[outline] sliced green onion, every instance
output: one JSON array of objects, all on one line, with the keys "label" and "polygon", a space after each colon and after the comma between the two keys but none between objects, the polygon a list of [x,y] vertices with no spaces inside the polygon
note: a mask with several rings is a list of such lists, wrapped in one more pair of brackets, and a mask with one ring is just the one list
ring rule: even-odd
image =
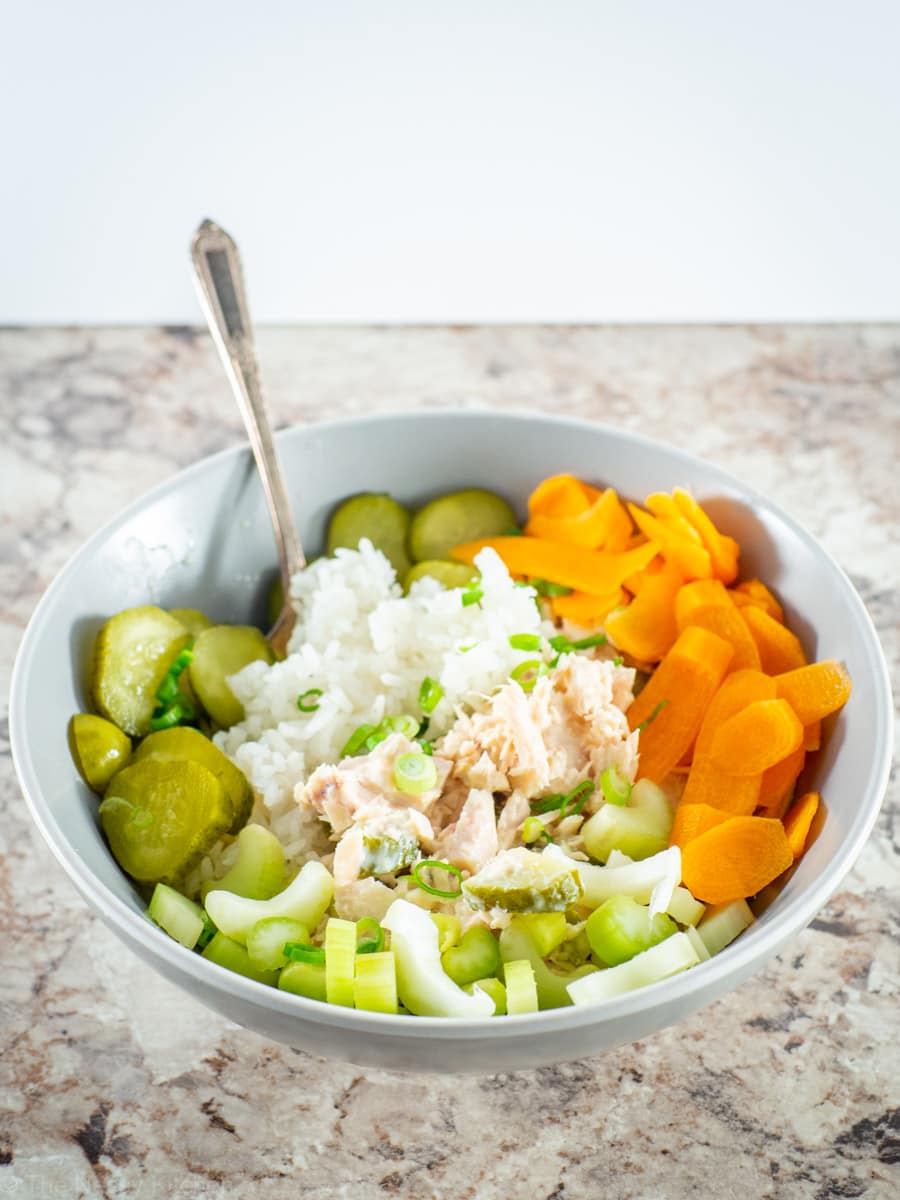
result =
[{"label": "sliced green onion", "polygon": [[184,715],[182,709],[177,703],[174,703],[151,717],[150,724],[150,728],[154,732],[174,727],[180,723]]},{"label": "sliced green onion", "polygon": [[164,709],[173,703],[178,692],[178,682],[176,677],[171,672],[166,675],[156,693],[156,698]]},{"label": "sliced green onion", "polygon": [[619,667],[623,666],[624,662],[624,658],[620,656],[616,656],[613,660],[614,667]]},{"label": "sliced green onion", "polygon": [[566,797],[563,794],[558,793],[549,795],[545,797],[531,801],[530,806],[532,814],[539,816],[555,811],[559,810]]},{"label": "sliced green onion", "polygon": [[642,732],[654,721],[659,714],[669,703],[669,699],[662,699],[656,706],[647,718],[637,726],[637,732]]},{"label": "sliced green onion", "polygon": [[552,839],[544,825],[537,816],[529,816],[524,822],[522,828],[522,839],[524,844],[530,845],[542,839],[549,843]]},{"label": "sliced green onion", "polygon": [[309,943],[287,942],[282,947],[283,956],[290,961],[316,964],[325,962],[325,950]]},{"label": "sliced green onion", "polygon": [[590,780],[585,780],[574,788],[565,798],[560,808],[560,817],[563,818],[568,815],[579,815],[582,811],[588,798],[595,791],[595,784]]},{"label": "sliced green onion", "polygon": [[476,583],[472,583],[462,593],[461,598],[462,606],[467,607],[479,603],[483,597],[483,590],[481,586]]},{"label": "sliced green onion", "polygon": [[385,936],[383,928],[377,920],[367,917],[356,921],[357,939],[357,954],[377,953],[383,950],[385,942]]},{"label": "sliced green onion", "polygon": [[568,652],[571,648],[573,644],[565,635],[555,635],[549,639],[549,644],[551,648],[559,653]]},{"label": "sliced green onion", "polygon": [[549,639],[549,643],[552,649],[557,652],[557,657],[551,665],[555,666],[559,656],[564,653],[570,653],[606,644],[609,640],[605,634],[597,634],[573,641],[564,635],[557,635]]},{"label": "sliced green onion", "polygon": [[319,704],[315,698],[323,695],[323,689],[319,688],[310,688],[298,697],[297,704],[299,711],[306,713],[314,712],[318,710]]},{"label": "sliced green onion", "polygon": [[523,530],[515,526],[511,526],[505,530],[502,536],[511,537],[518,537],[525,536]]},{"label": "sliced green onion", "polygon": [[519,684],[525,692],[532,691],[540,677],[547,674],[549,668],[542,660],[530,659],[521,663],[510,672],[510,679]]},{"label": "sliced green onion", "polygon": [[576,650],[582,650],[606,644],[609,640],[605,634],[596,634],[572,642],[572,647]]},{"label": "sliced green onion", "polygon": [[542,579],[536,579],[531,581],[531,585],[540,596],[549,597],[556,597],[569,595],[573,593],[573,588],[546,580]]},{"label": "sliced green onion", "polygon": [[467,653],[476,647],[478,644],[477,642],[469,645],[459,647],[458,650],[459,653]]},{"label": "sliced green onion", "polygon": [[363,746],[369,736],[375,732],[376,727],[368,724],[364,724],[357,727],[343,747],[340,753],[340,757],[343,758],[356,755]]},{"label": "sliced green onion", "polygon": [[[462,895],[462,871],[453,864],[439,860],[422,860],[413,867],[412,875],[418,887],[427,893],[445,899],[455,899]],[[425,869],[442,870],[455,876],[459,881],[459,888],[455,891],[449,891],[436,888],[424,882],[420,873]]]},{"label": "sliced green onion", "polygon": [[600,784],[605,800],[609,803],[621,806],[627,804],[632,790],[632,786],[629,780],[614,766],[609,766],[601,773]]},{"label": "sliced green onion", "polygon": [[420,747],[423,754],[430,757],[434,754],[432,743],[422,738],[416,739],[416,741]]},{"label": "sliced green onion", "polygon": [[[411,740],[420,734],[420,722],[414,717],[408,714],[401,714],[396,716],[386,717],[376,731],[377,735],[384,731],[386,737],[389,732],[401,733]],[[367,741],[367,745],[372,739],[371,736]],[[379,738],[380,742],[385,738]]]},{"label": "sliced green onion", "polygon": [[411,752],[400,755],[395,761],[393,767],[393,780],[398,790],[410,795],[421,795],[434,788],[437,781],[437,769],[431,757],[421,752]]},{"label": "sliced green onion", "polygon": [[511,648],[519,650],[528,651],[539,650],[541,646],[542,640],[541,635],[524,633],[512,635],[507,639]]},{"label": "sliced green onion", "polygon": [[444,690],[440,684],[430,676],[426,676],[421,685],[418,699],[420,708],[423,713],[430,715],[440,702],[444,695]]}]

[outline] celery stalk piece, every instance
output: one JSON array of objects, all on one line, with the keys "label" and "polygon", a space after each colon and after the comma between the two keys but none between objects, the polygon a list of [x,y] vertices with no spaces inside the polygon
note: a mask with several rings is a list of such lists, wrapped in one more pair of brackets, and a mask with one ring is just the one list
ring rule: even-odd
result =
[{"label": "celery stalk piece", "polygon": [[605,804],[586,822],[581,831],[587,853],[596,860],[606,862],[611,852],[616,849],[636,860],[646,859],[666,848],[672,820],[665,821],[654,810]]},{"label": "celery stalk piece", "polygon": [[697,926],[697,932],[710,955],[716,955],[729,944],[755,920],[754,916],[745,900],[737,900],[726,904],[708,908],[703,918]]},{"label": "celery stalk piece", "polygon": [[591,914],[586,923],[586,933],[594,955],[610,968],[625,962],[676,933],[678,928],[672,918],[662,913],[652,915],[650,909],[625,896],[616,896],[610,898]]},{"label": "celery stalk piece", "polygon": [[504,964],[507,1011],[511,1015],[538,1012],[538,995],[534,972],[528,959],[511,961]]},{"label": "celery stalk piece", "polygon": [[706,910],[706,906],[701,902],[695,899],[688,889],[682,886],[678,886],[674,890],[672,897],[665,911],[681,925],[696,926]]},{"label": "celery stalk piece", "polygon": [[681,860],[681,852],[679,847],[672,847],[675,853],[664,852],[669,856],[664,860],[666,869],[663,875],[654,887],[650,899],[649,906],[651,918],[664,913],[670,903],[676,887],[680,884],[682,867]]},{"label": "celery stalk piece", "polygon": [[663,882],[667,886],[675,873],[680,880],[681,858],[679,847],[671,847],[653,856],[631,864],[617,867],[599,866],[570,859],[558,847],[548,846],[543,855],[565,859],[578,873],[584,893],[580,904],[592,910],[614,895],[626,895],[641,903],[649,903],[657,885]]},{"label": "celery stalk piece", "polygon": [[506,989],[503,983],[496,977],[491,977],[478,980],[465,986],[464,990],[471,996],[477,989],[488,995],[494,1003],[494,1016],[506,1015],[507,1011],[506,998]]},{"label": "celery stalk piece", "polygon": [[674,819],[674,808],[662,788],[657,784],[648,779],[638,781],[633,787],[629,800],[629,807],[646,813],[656,819],[661,827],[664,828],[668,838]]},{"label": "celery stalk piece", "polygon": [[362,1010],[395,1014],[398,1010],[398,1003],[395,958],[393,951],[383,951],[358,956],[356,960],[356,970],[353,986],[353,996],[355,1007]]},{"label": "celery stalk piece", "polygon": [[696,927],[688,925],[684,931],[691,943],[701,962],[708,960],[711,956],[696,928]]},{"label": "celery stalk piece", "polygon": [[204,898],[211,890],[225,890],[250,899],[268,900],[283,889],[285,864],[283,848],[277,837],[264,827],[258,824],[245,825],[236,838],[237,856],[233,865],[222,879],[209,881],[203,885]]},{"label": "celery stalk piece", "polygon": [[393,902],[381,924],[391,932],[391,947],[395,956],[399,997],[405,1007],[416,1015],[458,1017],[488,1017],[494,1013],[494,1001],[481,990],[469,996],[444,973],[440,958],[437,927],[426,911],[407,901],[399,899]]},{"label": "celery stalk piece", "polygon": [[525,960],[530,963],[536,983],[539,1007],[545,1009],[567,1006],[571,1003],[567,989],[569,984],[576,980],[596,972],[597,968],[589,964],[565,973],[554,971],[544,962],[527,925],[522,917],[515,917],[502,932],[500,938],[500,953],[504,963]]},{"label": "celery stalk piece", "polygon": [[324,941],[326,974],[326,991],[328,1003],[348,1007],[354,1007],[354,996],[353,987],[357,942],[356,922],[331,917],[326,924]]},{"label": "celery stalk piece", "polygon": [[564,913],[556,912],[546,913],[523,914],[518,918],[527,929],[541,958],[545,958],[553,952],[567,937],[568,927]]},{"label": "celery stalk piece", "polygon": [[442,965],[447,975],[461,987],[480,979],[494,975],[502,964],[497,939],[491,931],[482,925],[474,925],[464,934],[457,945],[449,948],[441,956]]},{"label": "celery stalk piece", "polygon": [[202,953],[205,958],[227,969],[263,983],[275,986],[278,982],[278,972],[270,970],[261,970],[254,966],[244,946],[230,938],[220,931],[211,940]]},{"label": "celery stalk piece", "polygon": [[697,965],[700,959],[686,934],[677,933],[622,964],[596,973],[569,985],[569,995],[576,1006],[591,1004],[626,993],[665,979],[681,971]]},{"label": "celery stalk piece", "polygon": [[267,970],[278,970],[285,966],[288,960],[283,952],[284,945],[289,942],[310,943],[310,934],[308,928],[296,919],[281,917],[270,917],[257,922],[248,933],[246,945],[250,960],[256,968]]},{"label": "celery stalk piece", "polygon": [[458,943],[461,933],[461,923],[457,917],[447,914],[437,912],[430,915],[439,932],[439,947],[441,954]]},{"label": "celery stalk piece", "polygon": [[632,864],[635,860],[628,855],[614,849],[610,853],[605,864],[608,867],[617,867]]},{"label": "celery stalk piece", "polygon": [[309,861],[302,868],[291,884],[277,895],[267,900],[257,900],[238,896],[231,892],[217,889],[208,893],[205,904],[207,912],[219,930],[244,945],[252,928],[260,920],[273,917],[286,917],[299,921],[309,929],[315,929],[332,900],[334,891],[333,878],[322,864],[316,861]]},{"label": "celery stalk piece", "polygon": [[281,971],[278,977],[278,987],[282,990],[323,1002],[327,1002],[325,965],[302,962],[290,962]]},{"label": "celery stalk piece", "polygon": [[157,882],[148,907],[148,915],[170,936],[188,949],[194,949],[201,935],[205,924],[203,911],[198,905],[168,885]]}]

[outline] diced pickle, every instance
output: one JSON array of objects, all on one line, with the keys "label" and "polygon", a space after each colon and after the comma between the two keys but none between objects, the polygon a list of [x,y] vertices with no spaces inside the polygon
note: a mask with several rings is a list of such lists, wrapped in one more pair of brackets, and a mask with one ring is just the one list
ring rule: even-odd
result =
[{"label": "diced pickle", "polygon": [[69,747],[74,762],[83,779],[95,791],[102,794],[117,771],[124,767],[131,757],[132,747],[130,739],[115,725],[104,718],[91,714],[77,714],[69,721],[68,734]]},{"label": "diced pickle", "polygon": [[170,615],[180,622],[189,633],[195,637],[204,630],[211,627],[213,623],[204,613],[199,610],[191,608],[174,608],[169,611]]},{"label": "diced pickle", "polygon": [[565,861],[538,854],[519,846],[501,853],[479,872],[462,883],[463,896],[471,908],[481,910],[498,907],[510,912],[535,912],[564,911],[579,900],[582,894],[582,888],[574,867]]},{"label": "diced pickle", "polygon": [[91,698],[98,711],[130,736],[142,736],[150,731],[151,716],[157,705],[156,693],[175,658],[188,643],[189,635],[182,624],[170,614],[153,605],[124,610],[113,617],[101,628],[95,644],[90,681]]},{"label": "diced pickle", "polygon": [[327,543],[327,553],[332,555],[337,548],[357,549],[361,538],[368,538],[389,560],[401,580],[410,565],[406,547],[410,518],[406,509],[390,496],[384,494],[364,493],[346,500],[335,511],[329,524]]},{"label": "diced pickle", "polygon": [[245,711],[227,683],[227,679],[253,661],[275,662],[271,646],[259,629],[251,626],[222,626],[210,627],[198,635],[193,647],[193,655],[188,671],[192,685],[208,714],[222,728],[230,727],[243,719]]},{"label": "diced pickle", "polygon": [[466,586],[479,575],[477,569],[466,564],[440,560],[428,560],[418,563],[408,570],[403,581],[404,590],[408,592],[413,583],[426,576],[436,579],[445,590]]},{"label": "diced pickle", "polygon": [[194,761],[210,770],[220,781],[231,801],[234,814],[229,832],[236,833],[246,824],[253,806],[253,792],[245,776],[214,743],[197,730],[187,727],[178,727],[152,733],[141,742],[134,754],[134,762],[150,758],[160,761]]},{"label": "diced pickle", "polygon": [[148,758],[125,768],[116,774],[108,788],[99,809],[100,820],[114,856],[123,870],[140,882],[177,884],[199,859],[230,826],[233,813],[231,803],[221,783],[211,771],[197,763],[181,761],[164,762]]},{"label": "diced pickle", "polygon": [[360,877],[379,875],[392,873],[416,863],[421,856],[419,842],[414,835],[397,832],[396,836],[386,832],[379,832],[376,827],[368,831],[364,827],[361,832],[362,842],[362,856],[359,869]]},{"label": "diced pickle", "polygon": [[508,503],[501,497],[487,490],[474,488],[449,494],[432,501],[414,516],[409,531],[409,546],[412,557],[417,563],[447,559],[452,548],[465,542],[502,535],[516,525],[516,518]]}]

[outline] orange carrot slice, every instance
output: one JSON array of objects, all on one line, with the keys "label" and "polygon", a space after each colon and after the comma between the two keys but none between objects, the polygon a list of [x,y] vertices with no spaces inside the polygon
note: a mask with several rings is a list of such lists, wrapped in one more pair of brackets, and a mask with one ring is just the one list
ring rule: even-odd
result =
[{"label": "orange carrot slice", "polygon": [[679,629],[684,628],[689,622],[689,614],[693,609],[715,605],[726,607],[731,604],[730,596],[722,581],[715,579],[703,579],[686,583],[680,590],[676,599],[676,617]]},{"label": "orange carrot slice", "polygon": [[780,623],[784,623],[784,613],[781,605],[767,586],[757,579],[751,579],[737,584],[732,591],[732,599],[740,606],[751,605],[762,608],[774,619]]},{"label": "orange carrot slice", "polygon": [[731,646],[722,639],[699,627],[690,626],[681,633],[628,711],[629,726],[634,730],[648,721],[640,736],[640,755],[639,776],[660,782],[681,759],[695,738],[707,707],[725,675],[733,653]]},{"label": "orange carrot slice", "polygon": [[732,644],[734,654],[731,665],[732,670],[748,669],[759,670],[761,666],[760,655],[755,643],[737,608],[729,601],[725,604],[719,604],[695,607],[690,610],[686,619],[688,624],[701,626]]},{"label": "orange carrot slice", "polygon": [[692,765],[679,805],[695,805],[708,806],[740,815],[752,815],[759,802],[762,775],[736,776],[725,772],[712,759],[710,753],[716,733],[725,722],[754,702],[776,698],[775,681],[758,670],[741,670],[727,676],[706,710],[695,745]]},{"label": "orange carrot slice", "polygon": [[668,845],[677,845],[682,849],[692,840],[719,824],[732,818],[736,814],[728,811],[722,811],[704,803],[692,804],[680,804],[676,810]]},{"label": "orange carrot slice", "polygon": [[533,516],[539,513],[545,516],[560,518],[577,516],[589,508],[598,493],[570,474],[561,474],[544,479],[532,492],[528,501],[529,516]]},{"label": "orange carrot slice", "polygon": [[712,566],[709,554],[703,547],[674,532],[660,520],[632,504],[628,504],[628,510],[639,528],[652,542],[656,543],[665,558],[678,564],[686,578],[693,579],[711,578],[712,574]]},{"label": "orange carrot slice", "polygon": [[808,752],[813,752],[821,748],[821,740],[822,724],[820,719],[810,724],[804,726],[804,750]]},{"label": "orange carrot slice", "polygon": [[685,580],[677,564],[666,563],[660,573],[646,574],[640,590],[630,604],[608,617],[605,628],[616,647],[644,662],[657,662],[665,655],[675,642],[678,632],[675,619],[675,597]]},{"label": "orange carrot slice", "polygon": [[454,559],[471,564],[485,546],[494,549],[512,574],[544,579],[595,595],[606,596],[620,586],[623,579],[647,564],[657,554],[657,547],[651,542],[631,550],[615,553],[585,550],[578,547],[526,536],[485,539],[457,546],[450,553]]},{"label": "orange carrot slice", "polygon": [[722,770],[735,775],[758,775],[803,745],[803,726],[786,700],[774,699],[753,702],[723,723],[713,737],[709,753],[712,762]]},{"label": "orange carrot slice", "polygon": [[748,605],[739,611],[757,645],[763,670],[768,674],[777,675],[806,665],[806,658],[800,641],[792,632],[773,618],[762,608],[752,605]]},{"label": "orange carrot slice", "polygon": [[788,841],[795,861],[801,857],[805,850],[811,826],[820,804],[820,797],[818,792],[808,792],[799,798],[791,807],[784,819],[784,826]]},{"label": "orange carrot slice", "polygon": [[[589,549],[597,549],[605,546],[614,527],[619,509],[623,511],[617,495],[613,489],[606,489],[592,505],[576,515],[559,517],[537,512],[531,515],[524,532],[529,536],[567,543]],[[631,528],[629,520],[629,534]]]},{"label": "orange carrot slice", "polygon": [[840,709],[850,697],[852,684],[849,674],[843,664],[834,660],[827,660],[776,675],[777,695],[788,702],[804,725],[809,725]]},{"label": "orange carrot slice", "polygon": [[757,811],[759,815],[780,819],[787,810],[798,778],[804,768],[806,755],[802,746],[769,768],[763,773],[760,787]]},{"label": "orange carrot slice", "polygon": [[628,603],[628,598],[625,592],[620,588],[606,596],[597,596],[584,592],[574,591],[568,595],[551,598],[551,606],[554,616],[566,619],[583,626],[600,623],[615,609]]},{"label": "orange carrot slice", "polygon": [[672,497],[665,493],[654,493],[646,498],[646,508],[655,516],[661,520],[676,534],[702,547],[703,542],[698,532],[682,513]]},{"label": "orange carrot slice", "polygon": [[715,577],[726,583],[730,583],[736,578],[738,569],[739,545],[735,540],[726,535],[721,534],[705,511],[688,491],[676,487],[673,491],[673,498],[680,511],[697,531],[710,557]]},{"label": "orange carrot slice", "polygon": [[721,904],[753,896],[775,879],[793,863],[793,853],[781,821],[752,816],[736,816],[713,827],[689,842],[682,850],[682,881],[697,899],[710,904]]}]

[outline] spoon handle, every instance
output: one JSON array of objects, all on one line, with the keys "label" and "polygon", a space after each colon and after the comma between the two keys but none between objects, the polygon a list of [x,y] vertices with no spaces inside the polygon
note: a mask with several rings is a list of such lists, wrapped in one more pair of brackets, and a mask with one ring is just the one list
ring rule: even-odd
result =
[{"label": "spoon handle", "polygon": [[306,564],[291,509],[262,394],[240,256],[236,243],[221,227],[207,219],[200,224],[192,239],[191,254],[201,304],[240,409],[261,479],[272,519],[281,570],[283,594],[287,602],[291,576]]}]

